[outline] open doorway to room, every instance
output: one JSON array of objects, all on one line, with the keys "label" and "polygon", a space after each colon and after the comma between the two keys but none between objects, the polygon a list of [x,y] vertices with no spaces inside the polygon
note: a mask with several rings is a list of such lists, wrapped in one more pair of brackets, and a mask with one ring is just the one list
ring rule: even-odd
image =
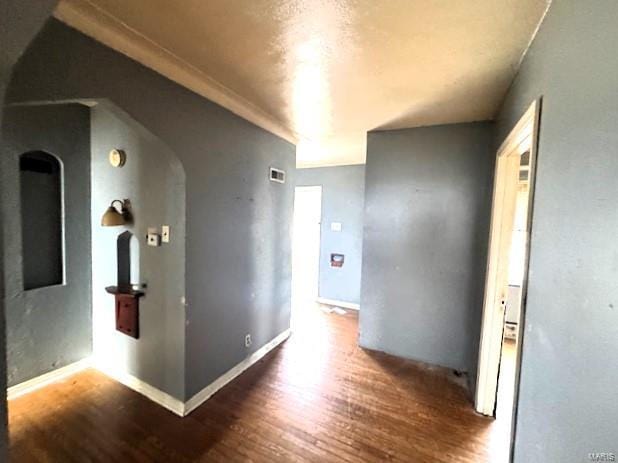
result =
[{"label": "open doorway to room", "polygon": [[318,296],[319,264],[320,251],[322,186],[300,186],[295,188],[293,224],[292,267],[292,324],[293,326],[304,313],[314,307]]},{"label": "open doorway to room", "polygon": [[530,233],[540,101],[535,101],[510,133],[498,150],[496,163],[489,244],[489,249],[477,384],[476,409],[479,413],[495,417],[504,437],[505,461],[509,460],[510,448],[515,430],[513,418],[516,412],[517,392],[525,306]]}]

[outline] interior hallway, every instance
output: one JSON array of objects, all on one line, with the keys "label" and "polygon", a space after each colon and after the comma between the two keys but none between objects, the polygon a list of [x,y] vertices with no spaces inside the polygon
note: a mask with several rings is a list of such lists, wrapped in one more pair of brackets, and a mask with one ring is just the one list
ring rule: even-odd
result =
[{"label": "interior hallway", "polygon": [[9,402],[11,461],[19,462],[148,461],[173,462],[204,461],[310,461],[493,462],[503,461],[505,438],[502,427],[491,419],[475,414],[463,388],[441,371],[428,371],[410,362],[383,354],[365,351],[357,346],[358,316],[355,311],[342,315],[324,313],[316,307],[310,307],[299,315],[290,339],[183,419],[94,370],[87,370],[68,379]]}]

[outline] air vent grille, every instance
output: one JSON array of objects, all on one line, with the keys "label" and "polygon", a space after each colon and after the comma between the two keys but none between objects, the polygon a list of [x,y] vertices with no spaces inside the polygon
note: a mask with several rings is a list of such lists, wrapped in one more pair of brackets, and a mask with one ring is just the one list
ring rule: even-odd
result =
[{"label": "air vent grille", "polygon": [[270,181],[280,183],[285,183],[285,171],[271,167],[269,171],[269,177]]}]

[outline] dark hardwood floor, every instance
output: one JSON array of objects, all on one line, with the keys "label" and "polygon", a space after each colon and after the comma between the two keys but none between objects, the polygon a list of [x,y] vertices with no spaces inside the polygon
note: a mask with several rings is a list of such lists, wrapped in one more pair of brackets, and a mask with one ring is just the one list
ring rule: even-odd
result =
[{"label": "dark hardwood floor", "polygon": [[313,307],[297,322],[291,338],[185,418],[179,418],[154,403],[94,370],[83,371],[68,379],[9,402],[10,455],[13,462],[232,462],[239,461],[272,462],[310,461],[315,462],[503,462],[506,456],[506,430],[498,422],[475,414],[463,388],[444,372],[380,353],[365,351],[357,346],[358,319],[354,312],[344,315],[326,314]]}]

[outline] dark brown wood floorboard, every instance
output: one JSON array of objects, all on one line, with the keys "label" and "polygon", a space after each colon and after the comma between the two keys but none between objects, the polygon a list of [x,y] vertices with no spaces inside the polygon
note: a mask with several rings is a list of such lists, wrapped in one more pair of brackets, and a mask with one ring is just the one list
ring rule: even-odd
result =
[{"label": "dark brown wood floorboard", "polygon": [[186,418],[181,418],[92,369],[9,402],[10,455],[13,462],[294,462],[487,462],[498,463],[505,460],[507,428],[474,412],[467,393],[448,372],[380,353],[363,350],[357,346],[358,318],[354,311],[345,315],[327,314],[316,308],[308,308],[290,339],[220,391]]}]

